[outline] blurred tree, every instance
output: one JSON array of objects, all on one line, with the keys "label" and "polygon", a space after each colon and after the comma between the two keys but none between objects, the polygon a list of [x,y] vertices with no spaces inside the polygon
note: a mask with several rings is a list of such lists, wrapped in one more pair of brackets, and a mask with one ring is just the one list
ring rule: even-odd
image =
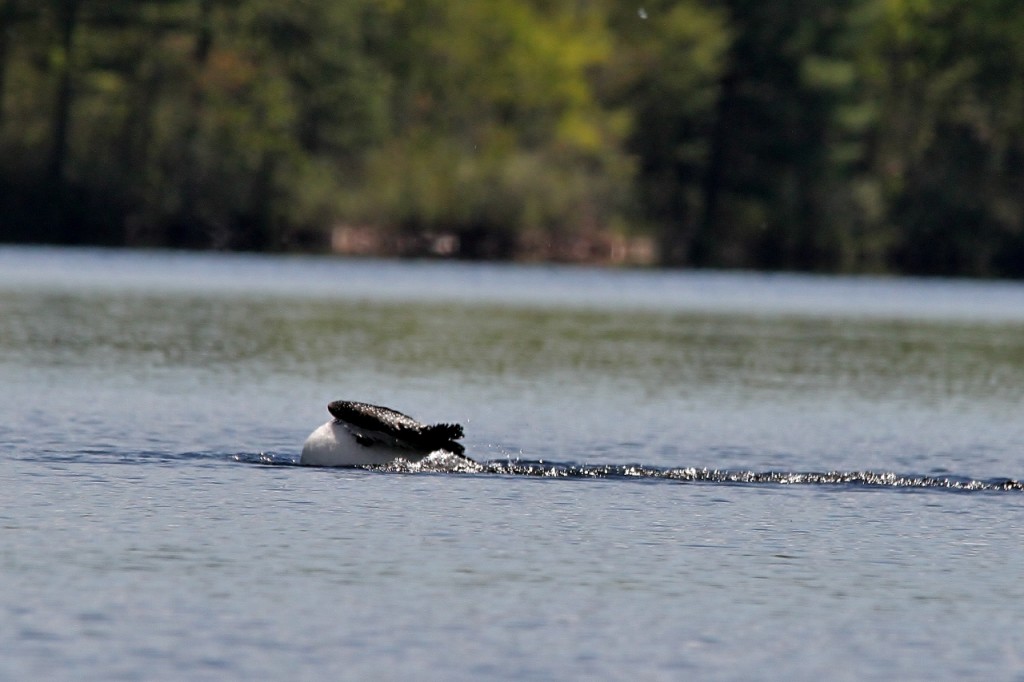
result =
[{"label": "blurred tree", "polygon": [[68,138],[72,99],[72,79],[75,66],[74,38],[78,27],[80,0],[52,0],[53,21],[57,37],[53,59],[57,76],[57,83],[52,123],[51,148],[46,176],[46,182],[57,189],[64,185],[64,174],[68,149]]},{"label": "blurred tree", "polygon": [[395,15],[388,60],[394,78],[392,138],[368,157],[365,183],[348,195],[349,216],[399,226],[408,231],[455,231],[459,236],[463,256],[509,256],[519,231],[548,234],[586,230],[612,222],[629,190],[630,164],[619,145],[627,122],[619,113],[604,111],[594,96],[588,76],[608,60],[612,41],[602,16],[570,4],[511,0],[477,3],[408,0]]},{"label": "blurred tree", "polygon": [[1024,5],[1011,1],[869,0],[860,7],[860,20],[868,26],[859,56],[869,97],[879,107],[869,162],[882,185],[889,210],[887,216],[900,236],[892,251],[893,265],[900,270],[924,274],[1024,275],[1024,97]]},{"label": "blurred tree", "polygon": [[2,130],[6,118],[7,82],[14,38],[13,34],[15,26],[26,21],[31,15],[30,9],[26,4],[25,0],[0,0],[0,130]]},{"label": "blurred tree", "polygon": [[711,239],[702,228],[700,215],[708,210],[703,185],[717,157],[710,147],[726,64],[726,56],[733,38],[725,23],[727,17],[696,2],[652,2],[641,8],[618,6],[612,16],[613,25],[618,26],[622,43],[611,78],[614,105],[628,108],[634,119],[628,147],[639,157],[638,194],[646,216],[660,237],[663,262],[667,264],[704,264]]},{"label": "blurred tree", "polygon": [[841,48],[845,29],[844,14],[851,0],[823,4],[807,0],[788,0],[769,4],[744,0],[728,0],[729,24],[735,35],[720,82],[720,93],[710,138],[710,159],[704,181],[704,210],[694,242],[693,263],[700,265],[809,269],[841,267],[846,227],[843,216],[835,213],[837,191],[847,179],[849,156],[841,119],[854,83],[854,67]]},{"label": "blurred tree", "polygon": [[[394,9],[372,0],[340,3],[321,3],[304,0],[251,2],[242,15],[246,25],[242,37],[251,44],[251,58],[260,76],[252,93],[261,103],[260,138],[247,140],[247,147],[264,150],[254,173],[252,225],[262,216],[275,224],[266,226],[258,247],[274,246],[272,239],[288,243],[292,229],[310,229],[332,223],[340,214],[338,194],[345,185],[355,184],[362,159],[369,149],[386,139],[392,78],[378,53],[388,38],[388,22]],[[276,195],[272,204],[259,204]]]},{"label": "blurred tree", "polygon": [[522,244],[551,244],[601,232],[637,230],[657,235],[665,263],[710,266],[1024,276],[1024,6],[1016,0],[783,0],[772,4],[743,0],[652,0],[640,6],[608,0],[494,0],[478,3],[431,0],[40,0],[0,0],[0,240],[271,249],[322,243],[331,225],[357,222],[407,240],[422,234],[457,236],[458,252],[467,257],[511,257]]}]

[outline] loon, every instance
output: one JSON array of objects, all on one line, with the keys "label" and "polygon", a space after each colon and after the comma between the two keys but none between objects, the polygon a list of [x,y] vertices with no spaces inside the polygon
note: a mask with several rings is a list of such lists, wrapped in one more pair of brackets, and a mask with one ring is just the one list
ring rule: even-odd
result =
[{"label": "loon", "polygon": [[456,441],[465,435],[460,424],[423,424],[404,414],[386,407],[351,401],[338,400],[328,404],[328,410],[334,418],[313,431],[304,443],[300,459],[300,465],[319,466],[359,466],[388,464],[399,458],[412,462],[416,462],[439,450],[463,457],[464,447]]}]

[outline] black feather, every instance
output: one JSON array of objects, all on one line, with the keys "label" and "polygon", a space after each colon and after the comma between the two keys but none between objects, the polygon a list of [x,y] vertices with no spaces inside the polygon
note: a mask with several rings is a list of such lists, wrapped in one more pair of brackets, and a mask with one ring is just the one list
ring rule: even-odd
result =
[{"label": "black feather", "polygon": [[456,454],[462,454],[465,448],[455,441],[465,436],[461,424],[450,424],[444,423],[432,425],[423,424],[404,414],[386,407],[352,401],[339,401],[330,402],[327,409],[336,419],[361,429],[380,432],[401,440],[418,449],[443,449]]}]

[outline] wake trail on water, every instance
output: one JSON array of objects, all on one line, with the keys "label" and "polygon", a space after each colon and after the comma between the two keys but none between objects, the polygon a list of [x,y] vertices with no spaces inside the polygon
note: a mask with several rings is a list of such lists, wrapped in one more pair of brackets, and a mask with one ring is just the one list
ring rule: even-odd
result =
[{"label": "wake trail on water", "polygon": [[[953,491],[1024,491],[1024,482],[1008,478],[978,480],[963,476],[936,476],[865,471],[794,472],[776,471],[742,471],[689,467],[677,468],[655,467],[636,464],[584,464],[512,459],[479,462],[446,453],[436,453],[418,462],[399,460],[386,465],[358,467],[369,471],[412,474],[421,473],[483,474],[563,479],[597,479],[666,481],[688,483],[797,486],[826,486],[907,489],[941,489]],[[261,453],[257,455],[234,455],[235,461],[268,465],[297,465],[294,458]]]}]

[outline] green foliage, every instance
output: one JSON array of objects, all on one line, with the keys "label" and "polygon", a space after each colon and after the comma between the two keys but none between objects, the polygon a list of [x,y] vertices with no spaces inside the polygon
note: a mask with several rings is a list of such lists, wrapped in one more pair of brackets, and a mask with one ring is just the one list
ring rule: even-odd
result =
[{"label": "green foliage", "polygon": [[394,56],[392,72],[398,75],[392,138],[366,156],[364,179],[344,195],[349,217],[409,230],[453,231],[457,233],[491,232],[507,242],[516,231],[580,231],[614,220],[629,191],[631,163],[619,144],[627,126],[619,113],[603,109],[595,97],[587,74],[607,62],[611,49],[609,32],[590,17],[559,8],[537,8],[517,0],[497,0],[485,3],[426,1],[415,3],[416,24],[402,24],[391,38],[402,48]]},{"label": "green foliage", "polygon": [[694,3],[665,3],[646,6],[641,14],[623,16],[619,20],[634,24],[625,34],[615,68],[615,86],[611,91],[616,106],[631,113],[634,121],[629,147],[639,159],[638,192],[647,219],[654,224],[662,239],[665,261],[672,263],[686,263],[693,259],[695,250],[699,249],[699,213],[705,209],[703,185],[710,154],[711,138],[730,39],[723,15]]},{"label": "green foliage", "polygon": [[780,0],[653,0],[640,5],[609,0],[136,0],[0,0],[0,240],[281,250],[322,246],[335,225],[361,225],[398,240],[424,234],[454,236],[466,257],[515,257],[519,246],[626,231],[654,236],[664,263],[703,266],[1024,276],[1024,5],[1014,0]]},{"label": "green foliage", "polygon": [[898,233],[892,253],[893,264],[900,269],[931,274],[1024,275],[1024,206],[1020,189],[1024,180],[1024,41],[1024,5],[1000,0],[973,2],[878,0],[862,8],[871,20],[863,32],[866,39],[859,57],[867,96],[879,104],[879,116],[874,127],[879,142],[867,160],[884,190],[888,214]]}]

